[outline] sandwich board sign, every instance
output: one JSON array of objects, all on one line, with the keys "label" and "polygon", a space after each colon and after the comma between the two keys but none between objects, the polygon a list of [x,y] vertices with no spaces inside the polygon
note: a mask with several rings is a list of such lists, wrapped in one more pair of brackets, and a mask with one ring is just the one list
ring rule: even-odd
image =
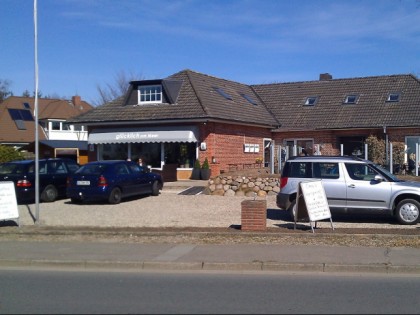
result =
[{"label": "sandwich board sign", "polygon": [[298,188],[296,200],[296,206],[294,214],[295,227],[296,229],[296,222],[299,221],[309,220],[311,227],[313,233],[314,231],[312,223],[315,222],[315,228],[316,226],[316,222],[322,220],[326,219],[330,219],[331,225],[334,231],[330,210],[323,185],[321,180],[311,181],[301,182],[298,184]]},{"label": "sandwich board sign", "polygon": [[4,221],[9,220],[16,221],[19,226],[19,215],[16,196],[14,183],[11,181],[7,181],[5,182],[0,182],[0,221]]}]

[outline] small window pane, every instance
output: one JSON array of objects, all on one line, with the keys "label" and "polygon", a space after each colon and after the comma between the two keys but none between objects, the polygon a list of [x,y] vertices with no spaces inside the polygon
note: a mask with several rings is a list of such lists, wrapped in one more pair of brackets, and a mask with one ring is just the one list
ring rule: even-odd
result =
[{"label": "small window pane", "polygon": [[355,104],[357,102],[358,98],[358,96],[356,95],[349,95],[347,96],[346,97],[344,103],[349,104]]},{"label": "small window pane", "polygon": [[305,106],[306,105],[312,106],[315,105],[317,101],[317,97],[308,97],[305,102]]},{"label": "small window pane", "polygon": [[150,102],[161,102],[162,100],[162,90],[161,86],[142,86],[144,87],[139,87],[138,92],[139,90],[139,103]]},{"label": "small window pane", "polygon": [[400,95],[399,93],[390,93],[388,96],[388,97],[387,101],[392,102],[397,102],[399,101]]}]

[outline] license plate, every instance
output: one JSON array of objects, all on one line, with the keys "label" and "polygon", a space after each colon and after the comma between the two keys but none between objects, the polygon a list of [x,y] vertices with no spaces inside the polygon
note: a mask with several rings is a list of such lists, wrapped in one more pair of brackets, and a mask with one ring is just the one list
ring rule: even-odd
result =
[{"label": "license plate", "polygon": [[90,185],[90,181],[77,181],[77,185]]}]

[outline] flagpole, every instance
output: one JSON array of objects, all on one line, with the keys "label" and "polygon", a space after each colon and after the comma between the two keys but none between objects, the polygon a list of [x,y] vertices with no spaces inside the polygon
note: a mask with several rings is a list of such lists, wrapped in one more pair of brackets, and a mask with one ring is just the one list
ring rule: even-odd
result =
[{"label": "flagpole", "polygon": [[38,122],[38,65],[37,42],[37,0],[34,0],[34,56],[35,78],[35,96],[34,94],[35,100],[34,106],[35,126],[35,223],[39,225],[39,145]]}]

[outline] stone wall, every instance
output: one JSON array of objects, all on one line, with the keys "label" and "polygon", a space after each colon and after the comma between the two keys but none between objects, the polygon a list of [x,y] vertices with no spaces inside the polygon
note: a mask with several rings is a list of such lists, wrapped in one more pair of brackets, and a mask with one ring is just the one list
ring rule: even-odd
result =
[{"label": "stone wall", "polygon": [[251,197],[255,196],[262,197],[269,195],[277,195],[280,190],[279,181],[279,176],[267,177],[233,175],[222,175],[212,178],[208,181],[208,186],[205,193],[212,195],[227,196],[244,196]]}]

